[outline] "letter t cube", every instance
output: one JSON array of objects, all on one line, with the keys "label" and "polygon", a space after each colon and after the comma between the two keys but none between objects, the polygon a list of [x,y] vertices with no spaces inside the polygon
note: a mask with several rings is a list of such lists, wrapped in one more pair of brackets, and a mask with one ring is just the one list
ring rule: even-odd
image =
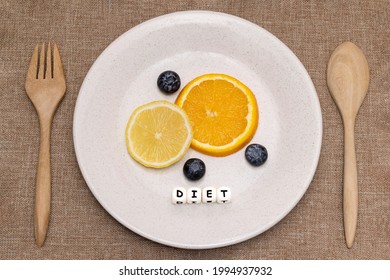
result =
[{"label": "letter t cube", "polygon": [[231,192],[230,188],[226,187],[221,187],[217,189],[217,203],[227,203],[231,202]]}]

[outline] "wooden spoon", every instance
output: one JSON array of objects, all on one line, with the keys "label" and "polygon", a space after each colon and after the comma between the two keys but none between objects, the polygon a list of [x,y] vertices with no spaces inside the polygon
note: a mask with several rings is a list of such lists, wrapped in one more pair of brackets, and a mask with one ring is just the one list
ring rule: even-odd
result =
[{"label": "wooden spoon", "polygon": [[335,49],[330,58],[327,70],[327,83],[332,96],[340,111],[344,126],[344,179],[343,202],[344,226],[346,242],[348,248],[352,247],[354,240],[356,231],[358,210],[358,194],[357,171],[354,138],[354,129],[356,116],[366,94],[368,89],[369,81],[369,69],[367,60],[360,48],[350,42],[344,42]]}]

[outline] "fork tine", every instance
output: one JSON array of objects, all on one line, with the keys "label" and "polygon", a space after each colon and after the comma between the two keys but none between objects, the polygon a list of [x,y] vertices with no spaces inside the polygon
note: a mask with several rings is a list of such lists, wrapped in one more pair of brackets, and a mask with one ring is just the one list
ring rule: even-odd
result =
[{"label": "fork tine", "polygon": [[44,79],[45,71],[44,72],[45,60],[45,44],[43,43],[41,48],[39,64],[38,79]]},{"label": "fork tine", "polygon": [[27,75],[27,79],[31,79],[29,80],[35,79],[37,78],[37,74],[38,58],[38,44],[37,44],[34,49],[32,57],[30,63]]},{"label": "fork tine", "polygon": [[49,78],[51,79],[52,77],[52,70],[51,53],[51,45],[49,41],[47,48],[46,63],[46,73],[45,77],[46,79]]},{"label": "fork tine", "polygon": [[57,44],[55,43],[54,42],[53,57],[53,78],[57,79],[60,78],[64,78],[64,74],[63,67],[60,56]]}]

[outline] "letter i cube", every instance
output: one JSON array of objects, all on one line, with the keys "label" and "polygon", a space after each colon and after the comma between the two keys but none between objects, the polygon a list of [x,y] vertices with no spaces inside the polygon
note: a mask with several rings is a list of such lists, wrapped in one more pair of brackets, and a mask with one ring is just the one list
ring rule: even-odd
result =
[{"label": "letter i cube", "polygon": [[187,203],[190,204],[197,204],[201,203],[201,193],[202,195],[201,189],[196,187],[192,187],[187,190]]}]

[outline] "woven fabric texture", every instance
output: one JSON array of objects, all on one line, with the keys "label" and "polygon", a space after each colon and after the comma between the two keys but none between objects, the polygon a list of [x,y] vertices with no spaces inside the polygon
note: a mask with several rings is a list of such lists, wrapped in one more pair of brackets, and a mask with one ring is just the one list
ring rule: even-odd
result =
[{"label": "woven fabric texture", "polygon": [[[244,0],[111,1],[86,0],[82,1],[42,1],[0,0],[0,160],[0,259],[390,259],[390,11],[390,2],[386,0],[358,1],[310,1],[298,0],[266,1]],[[100,53],[116,38],[129,29],[144,21],[160,15],[182,10],[208,10],[229,13],[246,19],[270,31],[288,46],[303,63],[312,79],[318,94],[323,114],[323,142],[320,160],[315,176],[307,192],[295,208],[278,224],[264,233],[247,241],[228,247],[206,250],[189,250],[172,248],[148,240],[123,227],[102,208],[88,188],[80,172],[75,155],[72,137],[73,112],[80,87],[87,72]],[[366,54],[370,68],[370,81],[369,92],[361,107],[356,124],[356,147],[360,190],[358,228],[355,243],[352,249],[346,249],[343,232],[342,211],[343,131],[341,118],[326,85],[326,66],[331,53],[340,43],[349,40],[358,45]],[[34,45],[50,40],[58,42],[67,80],[67,93],[55,116],[52,131],[52,206],[51,221],[45,245],[41,249],[35,245],[33,235],[33,218],[34,190],[39,141],[39,124],[34,108],[25,93],[24,84],[28,65]]]}]

